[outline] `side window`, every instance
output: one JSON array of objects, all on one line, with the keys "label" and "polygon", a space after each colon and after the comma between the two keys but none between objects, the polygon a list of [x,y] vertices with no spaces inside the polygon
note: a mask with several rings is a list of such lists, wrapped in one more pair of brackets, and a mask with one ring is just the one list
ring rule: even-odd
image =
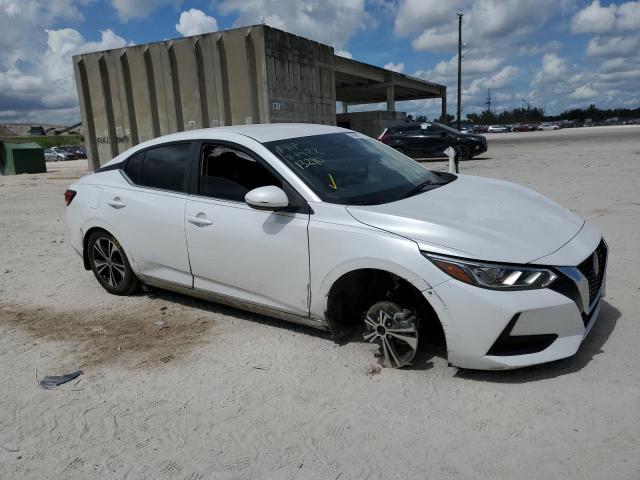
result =
[{"label": "side window", "polygon": [[191,143],[180,143],[146,150],[142,167],[137,184],[143,186],[179,192],[187,192],[185,186],[191,158]]},{"label": "side window", "polygon": [[124,170],[127,175],[133,183],[138,184],[140,180],[140,175],[144,159],[145,153],[144,151],[135,154],[127,160],[126,166]]},{"label": "side window", "polygon": [[268,170],[250,156],[238,150],[222,146],[206,145],[202,149],[200,174],[198,181],[199,194],[206,196],[229,200],[244,202],[244,196],[251,190],[258,187],[272,185],[283,188],[281,182]]}]

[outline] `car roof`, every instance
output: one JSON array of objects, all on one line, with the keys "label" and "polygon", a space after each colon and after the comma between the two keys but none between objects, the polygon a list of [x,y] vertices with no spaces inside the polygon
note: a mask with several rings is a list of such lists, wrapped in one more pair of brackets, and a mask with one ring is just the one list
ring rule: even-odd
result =
[{"label": "car roof", "polygon": [[351,132],[351,130],[346,129],[329,125],[325,125],[304,123],[272,123],[266,124],[238,125],[192,130],[170,134],[151,140],[151,142],[164,143],[168,141],[172,141],[187,140],[196,138],[201,139],[216,139],[219,132],[232,133],[240,134],[252,138],[261,143],[285,139],[332,133],[347,132]]},{"label": "car roof", "polygon": [[139,144],[121,153],[103,166],[115,164],[120,162],[127,158],[136,151],[170,142],[194,140],[221,140],[220,133],[228,140],[229,134],[243,135],[261,143],[286,139],[333,133],[355,133],[351,130],[329,125],[302,123],[272,123],[268,124],[239,125],[190,130],[164,135]]}]

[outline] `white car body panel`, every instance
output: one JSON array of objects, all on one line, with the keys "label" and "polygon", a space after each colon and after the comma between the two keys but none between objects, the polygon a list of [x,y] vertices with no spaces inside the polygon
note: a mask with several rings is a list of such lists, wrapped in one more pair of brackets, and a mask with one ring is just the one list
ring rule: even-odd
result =
[{"label": "white car body panel", "polygon": [[299,213],[278,213],[256,210],[243,203],[194,197],[187,202],[186,218],[195,217],[208,218],[212,225],[197,226],[187,221],[185,226],[195,288],[273,308],[286,312],[301,315],[308,315],[309,281],[309,270],[307,228],[310,215]]},{"label": "white car body panel", "polygon": [[[144,282],[322,328],[331,327],[327,314],[329,293],[336,281],[349,272],[362,269],[378,269],[395,274],[413,285],[434,309],[445,333],[450,363],[464,368],[503,369],[541,363],[573,355],[596,319],[601,304],[595,300],[586,320],[575,300],[550,289],[499,291],[468,285],[452,278],[423,256],[424,252],[485,261],[563,267],[574,267],[590,257],[603,238],[600,232],[576,215],[532,190],[504,181],[461,175],[450,184],[398,201],[376,205],[347,206],[323,202],[310,187],[261,143],[280,139],[351,131],[336,127],[301,124],[271,124],[196,130],[174,134],[140,144],[106,164],[113,168],[83,177],[69,187],[78,193],[66,210],[70,243],[82,256],[88,231],[99,227],[111,233],[121,243],[134,271]],[[271,166],[311,206],[312,214],[257,210],[243,203],[134,186],[118,168],[118,164],[141,149],[177,140],[228,141],[250,150]],[[512,335],[556,334],[558,338],[541,352],[508,356],[486,353],[514,317],[518,315]],[[604,295],[606,281],[604,277],[596,299]]]},{"label": "white car body panel", "polygon": [[460,175],[457,179],[449,184],[431,191],[392,203],[362,207],[354,206],[348,208],[352,215],[361,222],[407,237],[423,244],[450,247],[452,255],[478,259],[512,263],[526,263],[551,253],[561,247],[580,231],[585,221],[547,198],[527,188],[505,181]]},{"label": "white car body panel", "polygon": [[[170,192],[134,186],[128,183],[119,171],[103,172],[111,177],[112,181],[102,187],[102,198],[99,209],[95,214],[117,232],[116,238],[127,239],[122,241],[133,270],[138,274],[159,279],[183,286],[192,286],[192,280],[183,225],[187,196],[183,193]],[[110,202],[124,202],[124,208],[113,207]]]}]

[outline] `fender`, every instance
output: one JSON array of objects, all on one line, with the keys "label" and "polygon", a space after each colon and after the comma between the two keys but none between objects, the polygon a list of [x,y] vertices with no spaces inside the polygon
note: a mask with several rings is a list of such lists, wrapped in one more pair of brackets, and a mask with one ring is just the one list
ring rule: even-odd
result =
[{"label": "fender", "polygon": [[364,269],[374,269],[386,271],[404,279],[422,292],[431,288],[428,283],[414,272],[402,266],[380,258],[365,257],[363,258],[353,259],[335,266],[324,278],[319,289],[319,293],[314,296],[316,297],[311,299],[311,316],[326,320],[326,313],[329,292],[336,281],[344,275],[352,271]]}]

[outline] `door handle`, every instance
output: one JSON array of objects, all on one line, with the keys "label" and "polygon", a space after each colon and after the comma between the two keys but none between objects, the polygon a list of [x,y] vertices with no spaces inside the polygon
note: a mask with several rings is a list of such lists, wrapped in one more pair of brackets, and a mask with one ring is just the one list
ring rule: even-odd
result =
[{"label": "door handle", "polygon": [[199,213],[199,214],[195,216],[191,216],[187,217],[188,222],[200,227],[208,226],[213,224],[212,220],[207,219],[205,215],[203,213]]},{"label": "door handle", "polygon": [[118,209],[122,208],[126,206],[126,203],[121,200],[120,197],[116,197],[106,203],[112,207]]}]

